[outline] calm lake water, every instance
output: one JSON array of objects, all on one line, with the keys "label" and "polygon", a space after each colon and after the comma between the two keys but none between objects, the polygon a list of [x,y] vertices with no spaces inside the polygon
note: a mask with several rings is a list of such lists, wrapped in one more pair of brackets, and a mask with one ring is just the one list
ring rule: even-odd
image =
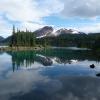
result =
[{"label": "calm lake water", "polygon": [[[0,52],[0,100],[100,100],[100,78],[95,75],[99,73],[100,73],[100,58],[99,54],[92,53],[90,50],[82,50],[62,49],[58,48],[60,49],[55,48],[55,49],[46,50],[42,51],[30,51],[10,52]],[[96,68],[90,68],[90,64],[95,64]]]}]

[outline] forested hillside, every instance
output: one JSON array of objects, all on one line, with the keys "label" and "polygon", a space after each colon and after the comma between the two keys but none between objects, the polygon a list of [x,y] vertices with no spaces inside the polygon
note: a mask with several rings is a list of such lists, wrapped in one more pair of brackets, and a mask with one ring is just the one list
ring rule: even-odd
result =
[{"label": "forested hillside", "polygon": [[[81,47],[82,47],[94,49],[99,49],[100,47],[100,33],[96,33],[84,34],[79,34],[63,33],[56,36],[50,35],[51,33],[48,35],[41,38],[39,38],[35,35],[38,33],[34,33],[38,31],[32,32],[31,32],[26,29],[26,31],[21,31],[17,29],[17,31],[15,31],[15,27],[13,25],[13,29],[12,36],[10,36],[2,41],[2,43],[9,44],[7,45],[14,47],[12,46],[18,47],[22,46],[26,47],[24,46],[29,47],[34,47],[38,45],[45,46],[43,47],[50,46],[66,47],[70,46]],[[44,31],[45,29],[46,28],[46,30],[43,34],[45,34],[46,31],[47,34],[47,27],[44,28],[43,29]],[[49,28],[48,30],[50,31]],[[40,30],[39,33],[40,35]],[[41,31],[42,32],[42,28]]]}]

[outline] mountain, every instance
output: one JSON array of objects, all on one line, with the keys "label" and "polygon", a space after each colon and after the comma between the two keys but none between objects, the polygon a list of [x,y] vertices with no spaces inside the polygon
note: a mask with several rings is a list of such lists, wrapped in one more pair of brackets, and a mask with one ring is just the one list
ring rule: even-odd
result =
[{"label": "mountain", "polygon": [[11,41],[11,37],[13,36],[8,36],[10,37],[4,38],[1,42],[0,40],[0,44],[5,45],[10,43]]},{"label": "mountain", "polygon": [[[38,39],[46,37],[54,37],[62,35],[71,34],[85,34],[85,33],[77,31],[78,30],[68,29],[64,28],[60,29],[55,32],[54,31],[53,27],[49,26],[45,26],[45,27],[39,29],[33,32],[36,36],[37,38]],[[8,44],[11,40],[11,37],[13,36],[10,36],[4,39],[3,37],[0,37],[0,43],[4,44]]]},{"label": "mountain", "polygon": [[4,39],[1,35],[0,38],[0,42],[4,40]]},{"label": "mountain", "polygon": [[53,32],[53,28],[50,26],[46,26],[42,28],[35,31],[34,32],[37,38],[41,38],[47,36],[51,36]]},{"label": "mountain", "polygon": [[66,34],[85,34],[85,33],[77,31],[78,30],[70,29],[63,28],[58,30],[54,33],[57,35]]},{"label": "mountain", "polygon": [[35,33],[37,38],[41,38],[50,36],[51,37],[52,36],[53,37],[63,34],[85,34],[85,33],[72,29],[70,29],[62,28],[58,30],[55,32],[54,33],[54,29],[50,26],[46,26],[42,28],[35,31],[33,32]]}]

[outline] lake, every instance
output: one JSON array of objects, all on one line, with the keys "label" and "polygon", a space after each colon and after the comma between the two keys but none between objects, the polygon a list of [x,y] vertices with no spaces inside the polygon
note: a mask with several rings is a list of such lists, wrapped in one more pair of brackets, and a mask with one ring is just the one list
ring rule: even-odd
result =
[{"label": "lake", "polygon": [[[32,51],[4,52],[0,52],[0,100],[100,100],[100,78],[96,76],[96,75],[100,73],[100,55],[95,53],[90,50],[70,49],[58,48],[54,48],[52,49],[45,50],[39,51]],[[91,64],[95,64],[95,68],[91,68],[90,66]]]}]

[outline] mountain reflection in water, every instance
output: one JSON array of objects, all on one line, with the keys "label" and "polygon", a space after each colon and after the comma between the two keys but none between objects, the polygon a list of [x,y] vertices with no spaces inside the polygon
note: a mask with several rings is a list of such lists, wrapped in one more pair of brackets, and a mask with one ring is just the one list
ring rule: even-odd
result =
[{"label": "mountain reflection in water", "polygon": [[65,50],[61,49],[63,50],[57,49],[50,49],[52,50],[42,51],[37,51],[39,52],[33,51],[27,51],[11,52],[7,52],[10,56],[11,54],[12,59],[12,63],[13,71],[16,69],[18,69],[22,66],[26,67],[26,68],[33,65],[34,63],[35,62],[36,62],[44,66],[51,66],[56,63],[57,64],[67,64],[78,63],[78,62],[87,60],[90,61],[94,61],[99,62],[99,60],[100,60],[98,56],[94,55],[93,54],[93,53],[87,50],[87,51],[78,50],[78,51],[71,50],[67,50],[63,49]]},{"label": "mountain reflection in water", "polygon": [[[37,51],[29,51],[9,52],[1,52],[0,55],[0,100],[100,100],[100,78],[96,76],[99,76],[100,68],[100,58],[99,54],[95,54],[91,51],[87,50],[81,51],[83,50],[77,50],[57,49],[47,49],[49,50]],[[91,63],[92,64],[96,65],[94,69],[90,68]]]}]

